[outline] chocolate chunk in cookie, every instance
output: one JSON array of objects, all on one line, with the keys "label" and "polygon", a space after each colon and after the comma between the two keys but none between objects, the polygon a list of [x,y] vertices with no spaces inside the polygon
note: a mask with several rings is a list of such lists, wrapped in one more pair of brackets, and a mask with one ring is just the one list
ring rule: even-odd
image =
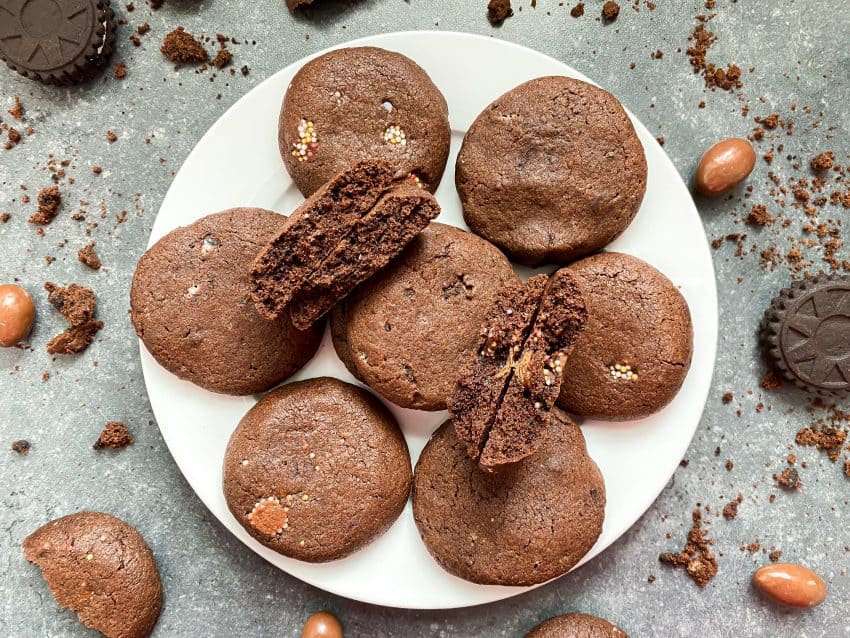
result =
[{"label": "chocolate chunk in cookie", "polygon": [[571,613],[551,618],[533,628],[524,638],[628,638],[624,631],[609,621],[591,615],[576,613]]},{"label": "chocolate chunk in cookie", "polygon": [[284,555],[308,562],[320,562],[338,559],[360,549],[390,527],[402,511],[407,500],[412,479],[410,456],[400,429],[389,411],[372,395],[361,388],[330,378],[317,378],[285,385],[266,395],[245,415],[230,438],[224,461],[223,488],[228,507],[238,521],[257,541]]},{"label": "chocolate chunk in cookie", "polygon": [[386,266],[420,232],[440,213],[440,208],[433,195],[413,184],[395,187],[383,195],[369,212],[352,226],[350,231],[310,275],[292,303],[291,314],[294,326],[304,329],[312,325],[328,312],[338,301],[346,296],[357,286]]},{"label": "chocolate chunk in cookie", "polygon": [[144,254],[136,268],[130,293],[131,319],[138,335],[154,358],[173,374],[214,392],[239,395],[254,394],[271,388],[296,372],[313,356],[322,338],[322,325],[303,331],[294,327],[288,315],[272,321],[261,317],[252,302],[247,272],[253,256],[276,235],[286,218],[274,212],[253,208],[238,208],[207,216],[186,227],[176,229],[161,239]]},{"label": "chocolate chunk in cookie", "polygon": [[479,347],[458,381],[448,406],[460,440],[466,444],[471,457],[478,459],[481,469],[495,471],[520,461],[534,453],[549,422],[550,411],[560,393],[564,364],[587,320],[587,313],[582,296],[569,274],[562,270],[551,277],[539,275],[530,279],[524,286],[505,291],[493,308],[482,330]]},{"label": "chocolate chunk in cookie", "polygon": [[450,143],[450,130],[446,100],[424,70],[404,55],[374,47],[354,47],[330,51],[308,62],[298,72],[287,89],[279,119],[279,149],[285,165],[294,182],[305,196],[309,196],[341,171],[362,160],[373,158],[389,162],[397,179],[413,178],[433,193],[439,184],[448,158]]},{"label": "chocolate chunk in cookie", "polygon": [[601,253],[576,262],[567,268],[583,294],[589,314],[588,322],[566,364],[565,376],[570,382],[563,384],[558,405],[574,414],[608,420],[628,420],[646,417],[667,405],[675,396],[687,376],[693,350],[693,330],[687,302],[674,284],[656,269],[640,259],[621,253]]},{"label": "chocolate chunk in cookie", "polygon": [[602,475],[588,454],[582,432],[563,412],[555,408],[534,460],[516,464],[499,473],[482,472],[468,455],[465,444],[457,439],[454,428],[449,421],[438,429],[424,448],[416,465],[413,493],[413,515],[421,536],[429,552],[450,573],[475,583],[523,586],[541,583],[566,573],[589,551],[601,533],[605,507],[605,489]]},{"label": "chocolate chunk in cookie", "polygon": [[26,559],[39,567],[58,604],[76,613],[83,624],[114,638],[143,638],[152,632],[162,607],[163,589],[154,556],[141,535],[130,525],[110,515],[97,512],[79,512],[49,522],[25,538],[22,543]]},{"label": "chocolate chunk in cookie", "polygon": [[782,290],[765,313],[760,334],[768,361],[788,380],[808,391],[821,394],[844,394],[850,390],[850,301],[850,277],[822,275],[803,279]]},{"label": "chocolate chunk in cookie", "polygon": [[507,258],[491,244],[473,234],[452,226],[432,222],[389,266],[361,285],[335,308],[331,315],[331,328],[335,350],[352,374],[386,399],[403,407],[422,410],[442,410],[458,376],[477,346],[480,326],[500,290],[507,285],[519,284]]},{"label": "chocolate chunk in cookie", "polygon": [[614,96],[598,87],[568,77],[542,77],[522,84],[494,101],[475,120],[466,135],[456,164],[456,185],[463,207],[464,217],[471,230],[499,246],[515,261],[529,266],[567,262],[600,249],[624,231],[639,209],[646,187],[647,167],[643,149],[627,114]]}]

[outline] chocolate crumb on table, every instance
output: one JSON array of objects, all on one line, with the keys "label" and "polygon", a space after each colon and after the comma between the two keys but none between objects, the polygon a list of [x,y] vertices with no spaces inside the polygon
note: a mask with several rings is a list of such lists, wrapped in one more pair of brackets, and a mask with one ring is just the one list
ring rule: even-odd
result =
[{"label": "chocolate crumb on table", "polygon": [[722,399],[722,403],[725,404],[730,404],[734,399],[734,393],[731,391],[727,391],[723,394]]},{"label": "chocolate crumb on table", "polygon": [[612,0],[607,0],[604,4],[602,8],[602,16],[605,21],[610,22],[615,20],[618,16],[620,11],[620,7],[617,3]]},{"label": "chocolate crumb on table", "polygon": [[126,78],[127,72],[126,64],[122,62],[123,63],[117,63],[114,67],[114,71],[113,75],[115,79],[122,79]]},{"label": "chocolate crumb on table", "polygon": [[53,185],[40,190],[38,194],[38,207],[37,212],[30,216],[29,222],[38,225],[48,225],[58,214],[61,207],[61,194],[57,185]]},{"label": "chocolate crumb on table", "polygon": [[489,0],[488,7],[488,20],[495,25],[501,24],[504,20],[514,15],[510,0]]},{"label": "chocolate crumb on table", "polygon": [[109,130],[106,134],[106,138],[110,143],[114,143],[118,138],[117,133],[116,135],[113,131]]},{"label": "chocolate crumb on table", "polygon": [[792,467],[786,467],[778,476],[774,474],[774,478],[782,488],[789,490],[800,489],[802,488],[802,481],[796,468]]},{"label": "chocolate crumb on table", "polygon": [[775,218],[769,213],[766,206],[762,204],[754,204],[745,221],[748,225],[759,226],[771,225],[775,222]]},{"label": "chocolate crumb on table", "polygon": [[177,64],[200,64],[209,61],[209,55],[203,44],[192,35],[185,31],[182,26],[178,26],[177,28],[166,35],[161,46],[161,52],[167,59]]},{"label": "chocolate crumb on table", "polygon": [[783,385],[782,379],[773,371],[768,371],[760,381],[760,387],[769,391],[775,391],[780,389]]},{"label": "chocolate crumb on table", "polygon": [[16,440],[11,445],[11,450],[16,453],[22,456],[27,456],[30,450],[31,444],[26,440]]},{"label": "chocolate crumb on table", "polygon": [[737,515],[739,502],[736,500],[732,500],[723,507],[722,514],[725,519],[730,520],[734,519]]},{"label": "chocolate crumb on table", "polygon": [[585,7],[583,2],[579,2],[574,6],[570,9],[570,15],[574,18],[580,17],[584,15],[584,9]]},{"label": "chocolate crumb on table", "polygon": [[7,111],[14,119],[19,121],[23,121],[24,117],[24,112],[21,100],[17,95],[14,99],[14,104],[12,108]]},{"label": "chocolate crumb on table", "polygon": [[129,432],[125,424],[118,421],[109,421],[105,425],[98,438],[93,445],[93,449],[101,449],[105,448],[116,449],[120,449],[134,442],[134,438]]},{"label": "chocolate crumb on table", "polygon": [[60,313],[70,325],[68,329],[52,338],[47,344],[46,349],[49,354],[76,354],[83,351],[92,343],[94,336],[103,326],[103,322],[94,319],[96,308],[96,298],[92,290],[73,284],[65,288],[48,281],[44,286],[48,293],[48,300]]},{"label": "chocolate crumb on table", "polygon": [[781,557],[783,552],[777,549],[773,549],[769,552],[768,557],[771,562],[778,562]]},{"label": "chocolate crumb on table", "polygon": [[795,438],[797,445],[813,446],[822,451],[825,451],[832,462],[836,462],[839,459],[841,451],[847,439],[848,431],[828,425],[822,425],[818,428],[817,424],[814,424],[798,431]]},{"label": "chocolate crumb on table", "polygon": [[99,270],[101,267],[101,260],[94,250],[95,242],[91,242],[91,243],[82,248],[78,252],[78,260],[88,267],[94,270]]},{"label": "chocolate crumb on table", "polygon": [[213,61],[213,65],[218,69],[224,68],[230,65],[232,62],[233,57],[230,51],[222,45],[222,46],[218,51]]},{"label": "chocolate crumb on table", "polygon": [[826,151],[812,158],[811,162],[811,166],[814,171],[819,172],[833,168],[834,164],[834,153],[831,151]]},{"label": "chocolate crumb on table", "polygon": [[695,508],[692,513],[693,525],[687,536],[687,541],[683,550],[677,553],[666,552],[659,555],[660,562],[676,567],[684,567],[691,578],[699,587],[703,588],[716,576],[718,569],[716,556],[710,551],[714,541],[708,538],[708,532],[702,528],[702,514],[700,508]]}]

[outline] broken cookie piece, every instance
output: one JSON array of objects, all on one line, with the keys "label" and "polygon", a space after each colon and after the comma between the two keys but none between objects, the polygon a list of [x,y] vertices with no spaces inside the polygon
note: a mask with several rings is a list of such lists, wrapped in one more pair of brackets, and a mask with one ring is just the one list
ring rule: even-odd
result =
[{"label": "broken cookie piece", "polygon": [[93,445],[93,449],[98,449],[109,448],[115,450],[122,448],[133,443],[134,439],[123,422],[115,421],[108,421],[102,430],[98,438]]},{"label": "broken cookie piece", "polygon": [[48,293],[48,300],[60,313],[71,326],[50,340],[46,346],[48,354],[61,354],[66,355],[79,353],[84,350],[92,343],[94,336],[103,326],[103,322],[94,319],[96,308],[96,300],[95,293],[90,289],[73,284],[67,287],[60,286],[48,281],[44,286]]},{"label": "broken cookie piece", "polygon": [[569,273],[562,270],[552,276],[538,275],[521,287],[505,291],[495,305],[482,332],[481,344],[466,374],[461,377],[449,402],[449,409],[460,441],[466,445],[468,455],[478,460],[480,469],[496,471],[519,462],[534,453],[550,420],[549,413],[560,392],[565,362],[587,320],[587,312],[581,293]]},{"label": "broken cookie piece", "polygon": [[25,559],[39,567],[58,604],[76,613],[83,624],[110,637],[143,638],[152,632],[162,607],[163,589],[154,556],[141,535],[130,525],[108,514],[84,511],[48,522],[22,541]]},{"label": "broken cookie piece", "polygon": [[394,172],[390,163],[371,159],[344,171],[322,187],[294,212],[275,238],[268,243],[251,265],[249,276],[253,299],[259,313],[267,319],[274,319],[289,311],[294,325],[300,329],[308,329],[356,287],[384,267],[408,245],[440,212],[438,203],[428,192],[409,182],[393,185]]},{"label": "broken cookie piece", "polygon": [[291,317],[294,325],[300,329],[306,329],[314,324],[332,308],[339,300],[345,297],[356,287],[384,267],[440,213],[440,208],[435,198],[427,191],[415,185],[401,185],[385,193],[372,209],[352,227],[349,233],[311,275],[292,303]]}]

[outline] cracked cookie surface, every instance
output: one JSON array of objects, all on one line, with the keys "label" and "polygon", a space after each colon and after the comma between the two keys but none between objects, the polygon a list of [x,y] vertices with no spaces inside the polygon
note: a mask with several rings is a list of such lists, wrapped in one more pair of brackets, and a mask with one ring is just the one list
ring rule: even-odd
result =
[{"label": "cracked cookie surface", "polygon": [[565,366],[565,377],[570,380],[561,390],[558,405],[574,414],[608,420],[629,420],[645,417],[661,409],[673,399],[684,381],[690,367],[693,345],[693,328],[687,303],[675,285],[660,272],[642,260],[624,253],[599,253],[574,263],[564,269],[572,274],[586,301],[589,315],[588,322]]},{"label": "cracked cookie surface", "polygon": [[515,261],[531,267],[551,263],[565,263],[604,247],[625,230],[639,209],[646,187],[647,165],[642,145],[625,111],[613,95],[590,84],[564,77],[542,77],[522,84],[494,101],[476,119],[465,136],[456,166],[456,185],[463,207],[464,218],[473,231],[499,246]]}]

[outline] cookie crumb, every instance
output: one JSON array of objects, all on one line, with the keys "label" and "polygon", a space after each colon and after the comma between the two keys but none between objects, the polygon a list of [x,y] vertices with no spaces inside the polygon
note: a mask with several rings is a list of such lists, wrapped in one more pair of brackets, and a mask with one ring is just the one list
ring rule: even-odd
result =
[{"label": "cookie crumb", "polygon": [[53,185],[40,190],[38,194],[38,207],[37,212],[30,216],[29,222],[38,225],[48,225],[58,214],[61,207],[61,194],[57,185]]},{"label": "cookie crumb", "polygon": [[133,443],[134,439],[123,422],[115,421],[109,421],[105,425],[98,438],[93,445],[93,449],[101,449],[105,448],[116,449],[120,449]]},{"label": "cookie crumb", "polygon": [[570,15],[574,18],[578,18],[584,15],[584,11],[585,7],[583,2],[580,2],[573,6],[570,11]]},{"label": "cookie crumb", "polygon": [[834,164],[834,153],[831,151],[826,151],[812,158],[811,162],[811,166],[814,171],[819,172],[833,168]]},{"label": "cookie crumb", "polygon": [[11,445],[11,450],[16,453],[22,456],[28,455],[31,448],[29,441],[25,440],[16,440]]},{"label": "cookie crumb", "polygon": [[730,520],[734,519],[737,515],[738,511],[738,506],[739,504],[737,500],[732,500],[723,507],[722,514],[725,519]]},{"label": "cookie crumb", "polygon": [[722,396],[722,403],[725,404],[730,404],[734,399],[734,393],[731,391],[726,391]]},{"label": "cookie crumb", "polygon": [[506,19],[514,15],[510,0],[489,0],[488,7],[488,19],[492,24],[497,25],[501,24]]},{"label": "cookie crumb", "polygon": [[602,8],[602,16],[605,21],[610,22],[615,20],[618,16],[620,11],[620,7],[617,3],[612,0],[607,0],[604,4]]},{"label": "cookie crumb", "polygon": [[20,98],[16,95],[14,99],[14,104],[12,108],[7,111],[15,120],[19,121],[23,121],[24,117],[24,112],[22,104]]},{"label": "cookie crumb", "polygon": [[775,218],[768,212],[767,207],[763,204],[754,204],[745,220],[748,225],[759,226],[771,225],[775,222]]},{"label": "cookie crumb", "polygon": [[774,479],[778,481],[779,486],[788,490],[801,489],[802,483],[799,473],[796,468],[790,467],[786,467],[778,477],[774,474]]},{"label": "cookie crumb", "polygon": [[124,79],[127,75],[127,71],[126,64],[122,62],[123,63],[117,63],[114,67],[114,71],[113,75],[115,79]]},{"label": "cookie crumb", "polygon": [[182,26],[178,26],[177,28],[166,35],[161,46],[161,52],[167,59],[176,64],[200,64],[209,61],[209,54],[202,44],[193,35],[186,32]]},{"label": "cookie crumb", "polygon": [[101,260],[94,250],[95,242],[91,242],[91,243],[82,248],[78,252],[78,260],[88,267],[94,270],[99,270],[101,267]]},{"label": "cookie crumb", "polygon": [[48,293],[48,300],[60,313],[70,325],[68,329],[52,338],[47,344],[46,349],[49,354],[61,354],[65,355],[76,354],[83,351],[92,343],[94,336],[103,326],[103,322],[94,319],[96,308],[96,298],[92,290],[73,284],[65,288],[48,281],[44,286]]},{"label": "cookie crumb", "polygon": [[783,384],[782,379],[772,371],[768,371],[760,382],[760,387],[769,391],[775,391],[781,388]]},{"label": "cookie crumb", "polygon": [[699,587],[703,588],[716,576],[718,569],[716,557],[710,550],[713,540],[708,538],[708,532],[702,528],[702,514],[700,508],[695,508],[692,513],[693,525],[687,536],[687,542],[683,550],[677,553],[666,552],[659,555],[660,562],[676,567],[685,567],[686,571],[691,578]]},{"label": "cookie crumb", "polygon": [[781,557],[783,552],[780,550],[774,549],[769,552],[768,557],[771,562],[778,562]]},{"label": "cookie crumb", "polygon": [[228,66],[232,63],[233,56],[229,50],[223,46],[218,51],[216,56],[213,61],[213,65],[218,69],[224,68]]},{"label": "cookie crumb", "polygon": [[106,134],[106,139],[111,143],[115,143],[113,142],[117,141],[118,137],[113,131],[109,130]]}]

